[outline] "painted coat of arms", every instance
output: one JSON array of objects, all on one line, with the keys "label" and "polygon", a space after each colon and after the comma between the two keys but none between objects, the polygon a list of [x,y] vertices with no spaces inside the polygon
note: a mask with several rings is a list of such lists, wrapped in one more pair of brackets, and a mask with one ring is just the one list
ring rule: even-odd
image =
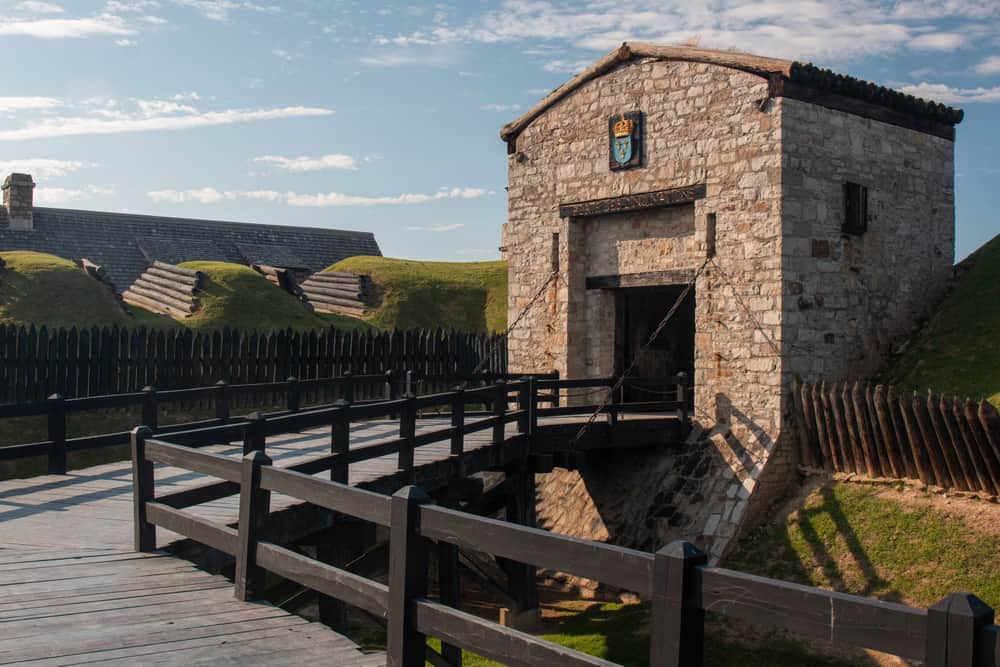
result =
[{"label": "painted coat of arms", "polygon": [[625,169],[640,166],[642,158],[642,113],[637,111],[613,115],[609,120],[610,157],[609,164],[610,169],[615,170]]}]

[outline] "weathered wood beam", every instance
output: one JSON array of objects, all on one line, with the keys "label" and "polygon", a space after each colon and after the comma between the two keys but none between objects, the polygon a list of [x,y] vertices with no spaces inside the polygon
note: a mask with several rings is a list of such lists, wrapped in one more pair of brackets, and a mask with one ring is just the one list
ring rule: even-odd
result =
[{"label": "weathered wood beam", "polygon": [[701,183],[692,185],[656,191],[605,198],[560,205],[559,216],[565,218],[581,218],[689,204],[706,197],[706,185]]},{"label": "weathered wood beam", "polygon": [[589,276],[585,278],[586,289],[612,289],[638,287],[646,287],[672,285],[683,285],[689,282],[695,275],[695,269],[680,269],[676,270],[655,271],[615,275]]}]

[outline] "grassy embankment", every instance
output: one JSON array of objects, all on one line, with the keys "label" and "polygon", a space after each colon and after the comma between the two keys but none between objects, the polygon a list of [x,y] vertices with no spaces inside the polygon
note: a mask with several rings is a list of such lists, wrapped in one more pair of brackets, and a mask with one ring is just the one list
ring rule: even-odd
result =
[{"label": "grassy embankment", "polygon": [[188,328],[203,331],[220,329],[226,327],[242,330],[309,330],[333,326],[348,330],[370,328],[365,323],[355,318],[341,315],[322,315],[309,312],[297,298],[275,286],[249,267],[232,263],[205,261],[184,262],[180,266],[203,272],[205,279],[199,299],[199,308],[189,317],[179,323]]},{"label": "grassy embankment", "polygon": [[359,256],[343,260],[329,267],[326,271],[342,271],[371,276],[374,289],[370,309],[363,315],[366,322],[380,329],[444,328],[472,332],[503,332],[506,326],[507,290],[507,264],[502,261],[480,262],[428,262],[379,257]]},{"label": "grassy embankment", "polygon": [[977,399],[987,398],[1000,408],[1000,236],[996,236],[957,266],[958,277],[953,289],[903,352],[892,361],[884,376],[885,380],[919,392],[929,388],[941,393]]}]

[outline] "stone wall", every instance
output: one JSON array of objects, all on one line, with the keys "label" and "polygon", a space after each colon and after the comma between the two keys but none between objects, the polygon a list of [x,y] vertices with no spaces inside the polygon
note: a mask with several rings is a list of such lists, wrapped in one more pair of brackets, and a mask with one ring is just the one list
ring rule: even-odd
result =
[{"label": "stone wall", "polygon": [[[954,256],[954,142],[790,99],[783,106],[783,256],[785,337],[783,341],[786,375],[796,373],[808,381],[867,377],[879,369],[896,343],[905,338],[941,297],[951,273]],[[868,187],[868,230],[860,236],[842,234],[844,206],[843,183],[854,182]]]}]

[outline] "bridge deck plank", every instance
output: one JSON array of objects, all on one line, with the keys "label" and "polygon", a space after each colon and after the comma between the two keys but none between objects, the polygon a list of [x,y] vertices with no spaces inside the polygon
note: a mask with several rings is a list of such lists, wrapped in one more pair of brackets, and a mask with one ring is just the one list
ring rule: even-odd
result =
[{"label": "bridge deck plank", "polygon": [[[165,554],[137,554],[132,551],[132,486],[130,461],[121,461],[56,475],[0,481],[0,664],[68,665],[98,662],[102,664],[312,664],[319,660],[344,665],[382,665],[384,654],[364,654],[349,639],[269,605],[236,601],[230,583]],[[329,453],[329,427],[268,437],[267,452],[276,467],[285,467]],[[399,422],[373,421],[351,424],[351,450],[397,439]],[[213,482],[207,476],[159,464],[155,469],[157,496]],[[397,473],[397,456],[392,454],[350,465],[350,484],[374,483]],[[235,523],[238,513],[238,496],[233,495],[188,509],[199,516],[220,523]],[[414,466],[432,466],[450,457],[448,440],[415,449]],[[490,445],[489,429],[465,436],[465,451],[470,452]],[[206,447],[202,450],[236,459],[243,455],[241,442]],[[449,427],[448,417],[418,419],[417,435]],[[273,493],[273,512],[301,504],[298,500]],[[159,528],[157,547],[164,548],[181,537]],[[571,425],[579,416],[545,419],[545,423]],[[508,424],[508,434],[515,434],[515,425]]]}]

